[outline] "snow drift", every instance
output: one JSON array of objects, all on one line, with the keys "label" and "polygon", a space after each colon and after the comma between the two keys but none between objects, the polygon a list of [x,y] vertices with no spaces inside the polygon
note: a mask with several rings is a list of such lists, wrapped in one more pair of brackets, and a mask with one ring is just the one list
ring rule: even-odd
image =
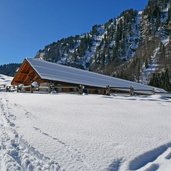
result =
[{"label": "snow drift", "polygon": [[0,93],[0,104],[1,108],[0,117],[0,170],[66,170],[73,171],[77,170],[96,171],[104,170],[111,171],[144,170],[171,169],[171,144],[171,126],[170,122],[171,118],[170,112],[171,104],[171,99],[159,95],[130,97],[125,95],[106,96],[96,95],[86,95],[86,96],[66,94],[28,94],[6,93]]}]

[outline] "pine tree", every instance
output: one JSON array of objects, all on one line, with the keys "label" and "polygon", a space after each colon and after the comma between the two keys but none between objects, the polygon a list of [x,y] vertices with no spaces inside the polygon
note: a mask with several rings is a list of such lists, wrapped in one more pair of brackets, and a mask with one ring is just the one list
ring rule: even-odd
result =
[{"label": "pine tree", "polygon": [[160,73],[155,73],[153,74],[151,79],[149,85],[157,87],[162,88],[168,91],[171,91],[171,85],[170,80],[169,71],[167,68],[164,72]]}]

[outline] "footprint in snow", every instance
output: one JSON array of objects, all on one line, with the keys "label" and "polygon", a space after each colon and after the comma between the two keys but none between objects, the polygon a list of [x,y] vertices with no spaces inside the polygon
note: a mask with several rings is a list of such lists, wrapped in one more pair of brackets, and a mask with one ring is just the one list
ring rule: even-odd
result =
[{"label": "footprint in snow", "polygon": [[156,171],[159,167],[159,165],[157,164],[152,164],[150,167],[145,170],[146,171]]},{"label": "footprint in snow", "polygon": [[164,158],[170,160],[171,158],[171,152]]}]

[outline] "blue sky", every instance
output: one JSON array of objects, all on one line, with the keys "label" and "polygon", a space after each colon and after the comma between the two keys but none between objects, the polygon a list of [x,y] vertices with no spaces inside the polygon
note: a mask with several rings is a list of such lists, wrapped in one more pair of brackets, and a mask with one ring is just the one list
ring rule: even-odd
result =
[{"label": "blue sky", "polygon": [[44,46],[58,40],[69,36],[74,35],[85,33],[90,31],[93,25],[98,24],[102,24],[112,18],[116,17],[124,10],[132,8],[134,9],[141,10],[147,5],[148,0],[81,0],[0,0],[0,64],[15,63],[22,62],[25,57],[34,57],[39,49],[43,49]]}]

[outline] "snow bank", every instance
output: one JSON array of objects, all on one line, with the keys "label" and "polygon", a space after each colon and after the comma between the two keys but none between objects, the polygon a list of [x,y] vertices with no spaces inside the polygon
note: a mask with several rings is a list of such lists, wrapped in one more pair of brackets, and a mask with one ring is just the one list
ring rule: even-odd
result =
[{"label": "snow bank", "polygon": [[0,75],[0,85],[11,85],[11,80],[12,82],[13,77],[8,76],[1,74]]}]

